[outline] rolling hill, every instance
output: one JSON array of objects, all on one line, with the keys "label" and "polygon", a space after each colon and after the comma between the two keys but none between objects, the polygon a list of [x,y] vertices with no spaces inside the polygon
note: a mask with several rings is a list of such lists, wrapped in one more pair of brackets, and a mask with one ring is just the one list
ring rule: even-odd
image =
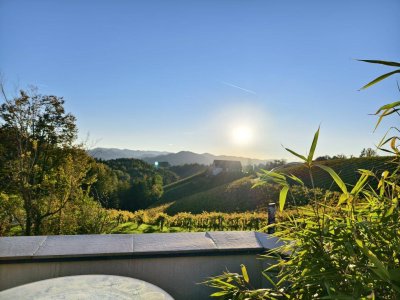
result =
[{"label": "rolling hill", "polygon": [[160,204],[166,203],[190,196],[197,193],[203,192],[224,184],[231,182],[244,176],[244,174],[240,173],[222,173],[215,176],[209,175],[208,170],[204,171],[173,183],[169,185],[164,186],[164,193],[162,197],[159,201]]},{"label": "rolling hill", "polygon": [[[209,189],[183,197],[175,201],[170,202],[164,211],[171,215],[181,212],[201,213],[205,211],[210,212],[216,211],[229,213],[232,212],[239,212],[252,211],[263,207],[265,208],[268,201],[266,197],[267,192],[263,192],[263,188],[252,189],[252,187],[256,181],[255,176],[248,176],[221,184]],[[276,197],[279,191],[276,187],[275,192]]]},{"label": "rolling hill", "polygon": [[215,155],[208,153],[200,154],[188,151],[181,151],[176,153],[172,153],[163,151],[149,151],[135,150],[111,148],[95,148],[87,151],[94,158],[105,160],[124,158],[132,158],[141,159],[151,164],[157,161],[167,162],[173,166],[188,164],[194,164],[211,165],[215,159],[224,160],[233,160],[240,161],[242,165],[257,164],[264,164],[269,160],[263,160],[251,158],[222,155]]},{"label": "rolling hill", "polygon": [[[360,169],[370,170],[379,176],[385,170],[394,171],[396,164],[391,162],[392,157],[365,157],[363,158],[335,159],[318,162],[317,163],[331,167],[341,178],[347,185],[352,186],[356,183],[360,175],[358,171]],[[329,190],[340,190],[328,173],[317,167],[313,167],[312,172],[315,186],[318,187]],[[311,187],[311,182],[308,170],[303,164],[295,164],[297,165],[285,166],[275,170],[283,173],[292,174],[302,179],[306,186]]]},{"label": "rolling hill", "polygon": [[[279,187],[271,185],[254,189],[252,187],[256,181],[256,176],[246,176],[230,177],[228,173],[213,177],[208,176],[206,172],[202,172],[164,187],[164,195],[153,207],[158,207],[165,206],[165,211],[171,215],[181,212],[185,212],[200,213],[204,211],[237,212],[249,211],[264,207],[269,201],[274,202],[278,202]],[[340,159],[318,162],[334,169],[349,186],[354,185],[359,177],[358,169],[365,169],[371,170],[379,176],[385,170],[393,171],[396,165],[391,162],[391,157],[374,157],[370,158],[362,158]],[[339,190],[329,175],[317,167],[312,169],[315,185],[318,188],[335,191]],[[307,186],[311,187],[308,171],[303,164],[292,164],[288,166],[280,168],[278,171],[295,175],[303,180]]]},{"label": "rolling hill", "polygon": [[149,163],[153,163],[156,161],[164,161],[168,162],[172,165],[177,165],[192,164],[196,163],[206,165],[211,165],[214,160],[229,160],[240,161],[242,165],[264,164],[269,160],[263,160],[244,157],[240,157],[223,155],[215,155],[208,153],[198,154],[193,152],[187,151],[181,151],[177,153],[171,153],[163,155],[156,156],[142,159]]},{"label": "rolling hill", "polygon": [[131,150],[127,149],[109,148],[96,148],[88,150],[88,154],[93,157],[98,159],[107,160],[123,158],[131,158],[140,159],[169,154],[169,152],[163,151],[153,151]]}]

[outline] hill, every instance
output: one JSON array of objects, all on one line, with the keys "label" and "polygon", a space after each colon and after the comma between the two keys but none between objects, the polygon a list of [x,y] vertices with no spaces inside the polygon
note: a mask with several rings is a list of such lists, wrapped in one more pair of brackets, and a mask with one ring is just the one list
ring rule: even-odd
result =
[{"label": "hill", "polygon": [[142,159],[149,163],[153,163],[156,161],[164,161],[168,162],[173,166],[177,165],[192,164],[196,164],[211,165],[215,159],[222,160],[231,160],[240,161],[242,165],[253,165],[264,164],[269,160],[264,160],[242,157],[231,156],[221,155],[215,155],[208,153],[198,154],[193,152],[187,151],[181,151],[177,153],[171,153],[152,157],[144,158]]},{"label": "hill", "polygon": [[160,200],[153,204],[151,209],[163,208],[162,210],[171,215],[181,212],[201,213],[204,211],[210,212],[214,211],[227,212],[241,212],[255,210],[267,204],[266,194],[268,194],[271,199],[276,197],[279,193],[278,187],[274,186],[259,187],[255,189],[251,189],[257,179],[254,175],[249,176],[242,173],[221,173],[216,176],[209,175],[207,171],[205,171],[165,186],[164,187],[164,193]]},{"label": "hill", "polygon": [[[226,175],[213,177],[207,177],[207,173],[201,173],[176,182],[164,187],[164,194],[162,198],[151,207],[159,207],[164,206],[164,211],[171,215],[182,212],[200,213],[204,211],[235,212],[249,211],[264,208],[268,202],[277,202],[279,197],[279,192],[280,188],[276,185],[270,184],[255,188],[251,188],[257,180],[255,175],[250,176],[230,177]],[[373,157],[371,158],[362,158],[338,159],[319,162],[334,169],[349,186],[354,185],[359,177],[358,169],[366,169],[374,171],[378,176],[385,170],[394,170],[395,166],[391,161],[391,157]],[[322,189],[317,192],[322,195],[324,189],[334,191],[338,189],[329,175],[317,167],[312,169],[315,185],[315,187]],[[279,171],[284,173],[293,174],[300,178],[305,182],[306,186],[311,187],[308,171],[302,164],[290,164],[292,165],[280,168]],[[299,186],[293,190],[297,203],[305,204],[310,195],[310,190],[304,189]]]},{"label": "hill", "polygon": [[[392,157],[362,157],[364,158],[335,159],[318,162],[319,164],[329,166],[338,173],[341,178],[347,185],[352,186],[356,183],[360,175],[358,171],[360,169],[372,170],[378,177],[385,170],[393,171],[397,165],[391,162]],[[339,189],[328,173],[317,167],[313,167],[312,171],[315,187],[330,190],[339,190]],[[285,166],[278,169],[276,171],[294,175],[302,179],[306,186],[311,187],[311,182],[308,170],[303,164],[294,164],[296,165]]]},{"label": "hill", "polygon": [[107,160],[123,158],[130,158],[141,159],[147,157],[147,158],[161,155],[165,155],[169,153],[170,152],[160,151],[153,151],[131,150],[127,149],[107,148],[93,148],[95,149],[88,150],[88,154],[93,157],[98,159]]},{"label": "hill", "polygon": [[[180,198],[175,201],[170,202],[168,206],[166,207],[165,212],[171,215],[181,212],[201,213],[204,211],[211,212],[215,211],[224,212],[239,212],[252,211],[266,206],[268,202],[266,198],[267,193],[263,187],[252,189],[252,187],[256,181],[255,176],[247,176],[242,178],[218,185],[212,188]],[[277,186],[274,190],[276,197],[279,192]]]},{"label": "hill", "polygon": [[95,148],[87,151],[94,158],[105,160],[124,158],[132,158],[141,159],[151,164],[157,161],[161,161],[170,163],[173,166],[189,164],[195,164],[208,165],[212,164],[215,159],[224,160],[233,160],[240,161],[244,165],[252,165],[265,164],[268,160],[263,160],[251,158],[222,155],[215,155],[208,153],[200,154],[188,151],[181,151],[177,153],[173,153],[162,151],[149,151],[135,150],[111,148]]},{"label": "hill", "polygon": [[178,200],[197,193],[206,191],[216,187],[233,181],[244,176],[244,173],[221,173],[216,176],[210,176],[207,170],[194,175],[178,181],[168,185],[164,186],[164,193],[160,200],[156,203],[158,204],[169,203],[167,202]]}]

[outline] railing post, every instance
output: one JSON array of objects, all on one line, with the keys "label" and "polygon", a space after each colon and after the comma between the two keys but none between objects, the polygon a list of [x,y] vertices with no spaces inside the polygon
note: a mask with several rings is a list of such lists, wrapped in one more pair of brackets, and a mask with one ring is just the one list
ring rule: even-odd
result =
[{"label": "railing post", "polygon": [[[276,204],[274,203],[269,203],[268,206],[268,225],[271,225],[276,223]],[[268,228],[268,234],[273,234],[275,231],[275,226],[272,226]]]}]

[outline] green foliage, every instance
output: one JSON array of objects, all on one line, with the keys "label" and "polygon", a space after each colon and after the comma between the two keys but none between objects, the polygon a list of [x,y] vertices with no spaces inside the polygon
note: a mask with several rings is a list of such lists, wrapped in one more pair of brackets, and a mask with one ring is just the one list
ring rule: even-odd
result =
[{"label": "green foliage", "polygon": [[120,171],[113,170],[105,164],[98,162],[93,162],[92,166],[88,174],[95,177],[96,181],[91,185],[90,190],[90,195],[99,201],[104,207],[111,208],[119,208],[120,205],[119,194],[120,191],[128,189],[129,185],[129,175],[124,173]]},{"label": "green foliage", "polygon": [[104,231],[104,226],[108,221],[105,210],[90,197],[90,188],[96,180],[96,175],[93,169],[96,165],[93,159],[89,157],[80,145],[74,144],[77,133],[74,116],[65,112],[63,98],[38,94],[35,90],[28,92],[22,91],[14,99],[9,99],[4,95],[5,101],[0,107],[0,235],[24,234],[29,235],[52,234],[96,233]]},{"label": "green foliage", "polygon": [[105,161],[98,161],[92,168],[91,173],[96,177],[96,181],[91,188],[91,195],[100,201],[104,207],[111,208],[119,208],[132,211],[146,208],[154,203],[163,195],[163,185],[177,180],[178,176],[174,173],[168,170],[155,168],[151,165],[139,159],[116,159]]},{"label": "green foliage", "polygon": [[241,270],[242,274],[235,273],[225,272],[221,275],[213,277],[203,283],[211,287],[219,289],[220,290],[210,295],[212,297],[227,299],[237,300],[254,299],[276,299],[277,296],[281,295],[281,293],[277,293],[269,289],[255,289],[252,285],[245,266],[241,264]]},{"label": "green foliage", "polygon": [[0,107],[0,150],[3,154],[0,159],[0,192],[6,195],[3,200],[11,197],[23,202],[18,205],[24,210],[24,216],[19,218],[9,210],[9,205],[6,209],[14,221],[19,222],[26,235],[43,233],[45,222],[60,215],[68,204],[84,194],[82,185],[91,183],[91,178],[86,176],[89,168],[90,159],[83,150],[73,144],[76,138],[77,131],[75,123],[75,117],[65,112],[63,99],[55,96],[46,96],[38,94],[34,90],[29,93],[21,91],[20,95],[10,100],[6,99]]},{"label": "green foliage", "polygon": [[[210,279],[206,284],[221,290],[213,295],[232,300],[233,295],[239,299],[305,299],[365,299],[369,298],[388,299],[397,299],[400,295],[400,283],[397,278],[400,271],[399,251],[400,247],[399,231],[400,233],[398,202],[399,186],[393,182],[398,178],[396,173],[383,172],[382,177],[375,177],[375,173],[362,169],[357,183],[349,189],[334,170],[326,166],[318,165],[321,169],[328,173],[342,190],[334,207],[326,198],[322,199],[315,193],[310,201],[313,206],[302,208],[297,208],[295,217],[289,217],[278,224],[279,231],[275,234],[285,240],[296,241],[268,252],[265,257],[278,259],[276,263],[265,271],[278,273],[274,280],[268,277],[274,287],[268,289],[250,290],[243,281],[237,280],[238,275],[234,273],[225,273],[221,276]],[[287,179],[293,176],[266,171],[262,179],[280,184],[284,193],[281,205],[285,202],[288,191],[292,188]],[[375,187],[366,184],[370,176],[379,184]],[[306,162],[311,170],[314,163]],[[232,280],[237,284],[231,285]],[[288,256],[281,255],[286,252]]]},{"label": "green foliage", "polygon": [[[377,175],[381,174],[383,171],[388,170],[393,173],[397,166],[393,161],[393,157],[389,156],[382,156],[380,157],[371,157],[353,158],[343,159],[319,160],[314,162],[321,166],[326,166],[334,170],[347,185],[354,185],[357,181],[359,176],[358,171],[360,169],[364,169],[373,171]],[[315,165],[311,167],[313,176],[314,186],[325,190],[329,190],[340,191],[340,189],[329,174]],[[279,172],[286,174],[290,174],[294,175],[302,180],[306,186],[312,188],[312,183],[309,174],[309,169],[303,164],[299,164],[295,165],[292,165],[279,169]],[[375,184],[376,182],[374,178],[370,178],[371,184]],[[290,183],[294,181],[289,179]]]},{"label": "green foliage", "polygon": [[6,235],[11,231],[14,226],[15,228],[15,223],[20,224],[24,224],[25,213],[23,209],[23,202],[22,198],[15,195],[8,195],[0,191],[0,236]]},{"label": "green foliage", "polygon": [[[264,275],[271,284],[267,291],[258,289],[249,290],[242,277],[238,280],[238,274],[227,272],[220,276],[212,278],[205,283],[219,290],[214,296],[226,299],[249,299],[400,299],[400,225],[398,221],[400,217],[399,202],[400,185],[398,183],[399,166],[392,171],[385,170],[379,174],[366,169],[359,169],[357,181],[350,185],[329,165],[312,162],[312,154],[315,149],[318,137],[317,130],[308,158],[289,149],[288,151],[303,160],[310,177],[310,183],[314,187],[313,172],[317,168],[329,175],[340,191],[338,199],[333,203],[315,194],[310,200],[311,207],[297,207],[295,213],[281,221],[277,226],[280,230],[275,234],[282,239],[290,241],[283,246],[267,252],[265,257],[278,260],[264,271]],[[289,179],[301,184],[302,180],[287,173],[265,172],[263,179],[268,182],[272,181],[281,185],[283,192],[281,202],[285,202],[286,196],[293,186]],[[364,86],[366,88],[399,71],[397,70],[381,76]],[[396,155],[394,160],[398,161],[399,153],[395,144],[397,137],[391,139],[391,148]],[[399,63],[376,61],[366,61],[398,67]],[[276,276],[268,276],[268,272],[276,272]],[[394,107],[399,104],[388,105]]]}]

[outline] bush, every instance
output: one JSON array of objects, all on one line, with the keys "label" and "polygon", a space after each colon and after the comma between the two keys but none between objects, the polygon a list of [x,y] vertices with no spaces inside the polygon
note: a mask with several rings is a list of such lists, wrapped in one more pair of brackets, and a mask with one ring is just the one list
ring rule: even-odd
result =
[{"label": "bush", "polygon": [[[352,185],[345,184],[336,172],[327,166],[312,161],[319,135],[319,129],[315,135],[308,156],[301,155],[289,149],[288,151],[304,161],[304,169],[309,173],[309,183],[314,189],[314,177],[313,170],[319,168],[328,174],[335,182],[341,193],[329,200],[328,194],[322,195],[315,189],[308,195],[309,207],[297,208],[296,213],[279,224],[280,231],[275,235],[292,242],[268,252],[265,257],[277,259],[277,263],[265,270],[264,275],[271,284],[271,289],[254,289],[250,284],[250,280],[242,267],[242,275],[228,272],[207,281],[208,285],[218,289],[212,296],[228,299],[400,299],[400,218],[399,199],[400,189],[398,173],[400,169],[399,164],[400,152],[397,142],[400,138],[396,136],[382,139],[380,147],[390,143],[390,149],[383,149],[396,155],[392,160],[398,164],[395,172],[383,171],[379,176],[368,170],[360,169],[357,181]],[[287,196],[293,199],[293,182],[305,187],[304,183],[299,177],[289,174],[264,171],[261,179],[268,183],[273,182],[281,186],[279,201],[280,209],[284,208]],[[399,110],[400,102],[395,102],[381,107],[377,112],[379,116],[378,126],[382,118]],[[366,88],[395,73],[400,73],[400,68],[377,78],[363,88]],[[367,61],[395,67],[400,67],[400,63],[376,61]],[[271,272],[278,274],[272,278]]]}]

